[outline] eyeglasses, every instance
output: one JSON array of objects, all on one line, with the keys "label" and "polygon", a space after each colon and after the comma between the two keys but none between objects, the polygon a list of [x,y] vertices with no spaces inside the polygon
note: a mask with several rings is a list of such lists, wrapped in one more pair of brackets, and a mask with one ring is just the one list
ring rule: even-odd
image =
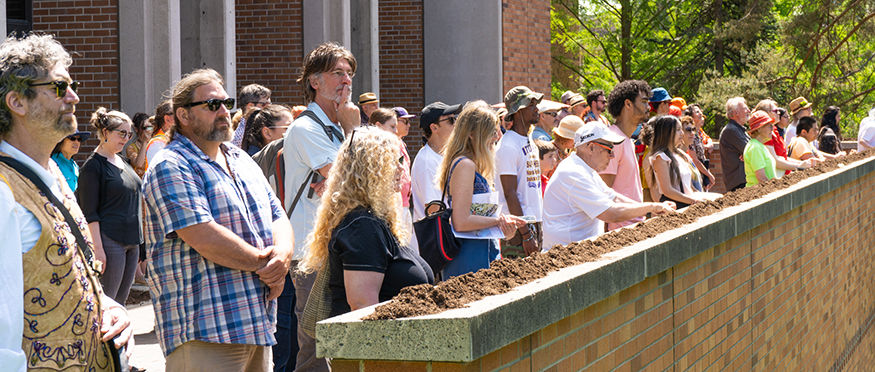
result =
[{"label": "eyeglasses", "polygon": [[455,116],[451,116],[445,119],[438,120],[438,123],[445,121],[449,121],[450,125],[454,125],[456,121],[456,117]]},{"label": "eyeglasses", "polygon": [[685,131],[689,133],[693,133],[695,131],[695,127],[685,127],[684,130]]},{"label": "eyeglasses", "polygon": [[142,130],[146,131],[150,131],[154,129],[154,126],[147,126]]},{"label": "eyeglasses", "polygon": [[128,139],[132,137],[134,133],[131,131],[132,132],[125,131],[127,130],[114,129],[110,131],[115,131],[119,133],[120,137],[123,139]]},{"label": "eyeglasses", "polygon": [[545,114],[550,116],[555,117],[558,115],[558,112],[542,112],[542,114]]},{"label": "eyeglasses", "polygon": [[30,87],[53,85],[56,93],[59,98],[63,98],[66,94],[67,88],[70,87],[73,91],[75,93],[81,83],[77,81],[69,82],[61,80],[59,81],[54,81],[43,83],[33,84],[29,84]]},{"label": "eyeglasses", "polygon": [[608,151],[608,155],[613,155],[613,145],[607,145],[597,142],[593,141],[592,143],[607,150]]},{"label": "eyeglasses", "polygon": [[344,71],[340,69],[335,70],[328,72],[333,75],[335,77],[339,79],[342,79],[345,75],[352,79],[355,77],[355,72],[350,72]]},{"label": "eyeglasses", "polygon": [[193,102],[182,106],[185,108],[188,108],[200,105],[206,104],[208,110],[213,111],[218,111],[221,105],[225,105],[226,109],[230,110],[234,107],[236,100],[233,98],[228,98],[223,100],[217,99],[210,99],[205,101]]},{"label": "eyeglasses", "polygon": [[74,136],[72,137],[68,137],[69,140],[77,142],[83,142],[83,138],[79,136]]}]

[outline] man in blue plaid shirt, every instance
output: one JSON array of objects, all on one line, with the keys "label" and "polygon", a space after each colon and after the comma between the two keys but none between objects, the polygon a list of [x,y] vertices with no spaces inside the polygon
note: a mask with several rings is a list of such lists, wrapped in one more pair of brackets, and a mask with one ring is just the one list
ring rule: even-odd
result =
[{"label": "man in blue plaid shirt", "polygon": [[293,253],[293,238],[291,225],[260,169],[248,155],[236,147],[224,144],[232,138],[230,110],[235,104],[223,87],[222,77],[214,70],[202,69],[185,76],[173,89],[172,102],[176,123],[170,133],[172,140],[156,157],[154,165],[145,176],[143,187],[146,209],[149,285],[156,316],[156,329],[166,360],[167,371],[267,371],[271,369],[271,345],[275,344],[276,299],[282,291]]}]

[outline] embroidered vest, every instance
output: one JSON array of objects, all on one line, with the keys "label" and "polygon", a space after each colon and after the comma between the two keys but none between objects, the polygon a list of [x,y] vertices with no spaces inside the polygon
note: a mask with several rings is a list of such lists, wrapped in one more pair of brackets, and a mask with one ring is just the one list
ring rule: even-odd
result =
[{"label": "embroidered vest", "polygon": [[[0,174],[12,190],[16,201],[36,216],[42,227],[42,232],[36,244],[30,251],[22,254],[24,278],[24,330],[22,340],[22,348],[27,358],[28,370],[114,371],[114,367],[108,346],[101,340],[100,328],[102,319],[101,304],[102,289],[95,272],[89,267],[77,246],[76,241],[63,216],[31,182],[3,163],[0,163]],[[87,241],[91,245],[85,219],[71,192],[57,168],[50,168],[61,184],[64,195],[61,201],[74,217]]]}]

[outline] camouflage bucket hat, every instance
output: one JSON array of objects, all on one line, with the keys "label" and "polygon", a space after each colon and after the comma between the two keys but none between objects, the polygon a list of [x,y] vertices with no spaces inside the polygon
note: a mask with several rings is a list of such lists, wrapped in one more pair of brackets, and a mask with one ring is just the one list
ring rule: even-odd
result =
[{"label": "camouflage bucket hat", "polygon": [[515,113],[522,108],[524,108],[531,104],[532,100],[535,100],[536,105],[542,98],[544,94],[532,92],[528,87],[522,86],[517,86],[508,91],[504,99],[505,106],[508,111],[507,115],[509,116]]}]

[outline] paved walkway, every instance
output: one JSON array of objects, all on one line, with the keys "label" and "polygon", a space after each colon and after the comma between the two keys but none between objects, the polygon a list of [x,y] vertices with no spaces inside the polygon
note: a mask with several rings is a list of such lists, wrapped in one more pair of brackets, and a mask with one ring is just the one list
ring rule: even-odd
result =
[{"label": "paved walkway", "polygon": [[130,364],[140,368],[144,368],[149,372],[165,372],[165,361],[154,328],[154,313],[151,301],[147,301],[136,305],[127,305],[128,313],[131,319],[135,340],[135,347],[130,362]]}]

